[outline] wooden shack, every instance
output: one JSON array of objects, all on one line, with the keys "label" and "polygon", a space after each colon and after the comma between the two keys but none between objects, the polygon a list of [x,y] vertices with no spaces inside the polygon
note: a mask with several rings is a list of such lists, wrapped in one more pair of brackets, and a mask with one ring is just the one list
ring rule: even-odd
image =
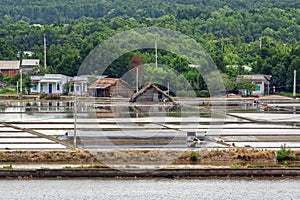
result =
[{"label": "wooden shack", "polygon": [[130,101],[133,102],[173,102],[173,101],[170,96],[151,83],[149,83],[137,92],[132,95]]},{"label": "wooden shack", "polygon": [[97,97],[125,97],[129,98],[132,95],[133,91],[133,90],[129,84],[123,80],[119,78],[102,78],[97,80],[89,86],[89,88],[90,92],[94,93],[94,96]]}]

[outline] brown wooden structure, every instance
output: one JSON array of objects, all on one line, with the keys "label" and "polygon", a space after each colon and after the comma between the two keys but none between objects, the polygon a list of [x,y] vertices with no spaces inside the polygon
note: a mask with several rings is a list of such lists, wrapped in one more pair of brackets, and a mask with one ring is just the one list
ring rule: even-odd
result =
[{"label": "brown wooden structure", "polygon": [[129,84],[123,80],[119,78],[102,78],[97,80],[89,86],[90,93],[93,92],[95,97],[125,97],[129,98],[132,95],[133,91],[133,90]]},{"label": "brown wooden structure", "polygon": [[173,102],[173,101],[170,96],[151,83],[149,83],[137,92],[132,95],[130,101],[133,102]]},{"label": "brown wooden structure", "polygon": [[12,77],[18,73],[19,73],[20,67],[20,61],[16,60],[17,61],[0,61],[0,72],[7,75],[8,76]]}]

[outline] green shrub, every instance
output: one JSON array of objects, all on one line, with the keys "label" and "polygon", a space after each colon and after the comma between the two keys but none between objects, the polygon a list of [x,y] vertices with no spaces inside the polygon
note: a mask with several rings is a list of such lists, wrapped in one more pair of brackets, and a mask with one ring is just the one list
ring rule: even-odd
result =
[{"label": "green shrub", "polygon": [[238,169],[240,167],[238,163],[234,162],[230,164],[232,165],[231,166],[236,169]]},{"label": "green shrub", "polygon": [[205,90],[202,90],[197,92],[197,97],[210,97],[209,91]]},{"label": "green shrub", "polygon": [[293,157],[292,156],[290,148],[287,147],[285,143],[284,145],[281,145],[281,149],[277,151],[277,153],[276,160],[280,162],[287,160],[289,160]]},{"label": "green shrub", "polygon": [[195,162],[199,160],[199,158],[197,152],[193,151],[191,151],[190,156],[190,161],[191,161]]},{"label": "green shrub", "polygon": [[46,100],[51,100],[51,95],[47,94],[45,97]]},{"label": "green shrub", "polygon": [[286,161],[283,161],[282,164],[282,165],[286,167],[290,164]]},{"label": "green shrub", "polygon": [[2,88],[4,89],[0,89],[0,94],[15,94],[16,92],[8,88]]}]

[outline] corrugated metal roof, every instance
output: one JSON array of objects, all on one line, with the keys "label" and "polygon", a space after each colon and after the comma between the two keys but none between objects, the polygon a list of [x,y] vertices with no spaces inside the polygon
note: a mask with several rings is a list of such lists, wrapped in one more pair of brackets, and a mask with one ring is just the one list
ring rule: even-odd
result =
[{"label": "corrugated metal roof", "polygon": [[40,61],[39,59],[23,59],[22,62],[22,66],[38,66]]},{"label": "corrugated metal roof", "polygon": [[0,70],[5,70],[3,69],[10,70],[19,70],[20,62],[21,61],[0,61]]},{"label": "corrugated metal roof", "polygon": [[256,74],[252,75],[239,75],[237,78],[238,81],[242,79],[251,79],[253,81],[259,81],[267,83],[269,80],[270,82],[270,80],[272,76],[270,75],[263,75],[259,74]]}]

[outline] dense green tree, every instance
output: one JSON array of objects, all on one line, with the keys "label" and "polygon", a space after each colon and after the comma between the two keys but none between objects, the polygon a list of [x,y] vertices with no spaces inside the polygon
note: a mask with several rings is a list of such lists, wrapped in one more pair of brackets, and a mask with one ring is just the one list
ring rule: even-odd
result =
[{"label": "dense green tree", "polygon": [[15,51],[12,46],[9,46],[4,40],[0,39],[0,60],[9,60],[16,59],[16,55],[17,56]]}]

